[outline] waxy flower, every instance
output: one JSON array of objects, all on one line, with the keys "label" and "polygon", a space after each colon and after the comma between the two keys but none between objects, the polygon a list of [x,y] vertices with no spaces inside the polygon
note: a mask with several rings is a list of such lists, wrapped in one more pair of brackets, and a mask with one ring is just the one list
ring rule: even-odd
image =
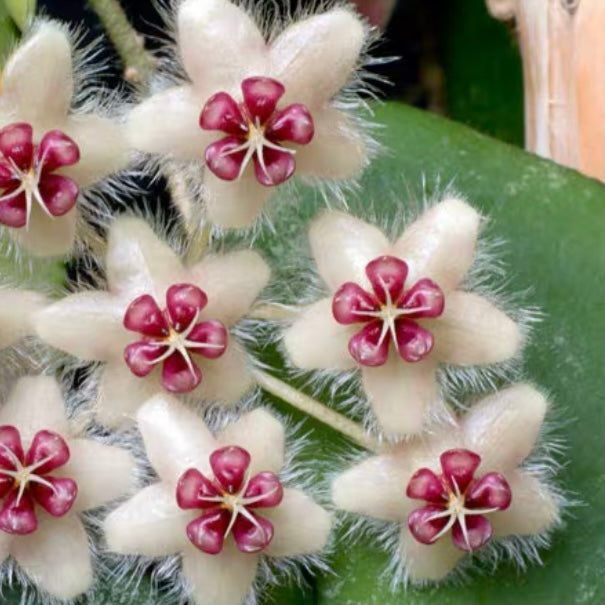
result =
[{"label": "waxy flower", "polygon": [[7,288],[0,288],[0,349],[13,345],[23,338],[34,332],[33,321],[34,314],[45,306],[47,301],[43,295],[37,292]]},{"label": "waxy flower", "polygon": [[488,365],[509,359],[519,352],[522,337],[516,323],[482,296],[462,289],[463,280],[474,260],[480,215],[466,203],[453,198],[444,200],[425,212],[393,243],[376,227],[341,212],[327,211],[313,223],[310,230],[311,247],[320,276],[332,292],[331,296],[308,306],[285,332],[284,342],[292,363],[303,369],[361,369],[362,384],[379,423],[387,434],[409,434],[421,431],[425,409],[438,399],[436,375],[439,362],[460,366]]},{"label": "waxy flower", "polygon": [[137,417],[148,457],[161,480],[145,488],[110,514],[105,523],[106,538],[109,548],[120,553],[156,557],[181,553],[183,575],[196,605],[236,605],[242,602],[253,584],[261,556],[280,557],[315,553],[325,545],[330,529],[330,515],[302,491],[282,485],[278,474],[284,463],[284,429],[280,422],[266,411],[258,409],[246,414],[213,437],[202,420],[176,400],[160,395],[153,398],[139,410]]},{"label": "waxy flower", "polygon": [[257,217],[275,186],[297,174],[316,180],[342,180],[354,177],[366,162],[367,154],[364,138],[345,111],[336,107],[332,100],[353,77],[367,42],[367,30],[360,17],[349,8],[340,7],[293,22],[276,35],[274,31],[265,35],[245,9],[228,0],[184,0],[178,7],[176,39],[179,55],[190,82],[156,93],[133,110],[129,120],[129,131],[133,147],[146,152],[207,161],[203,181],[208,217],[221,227],[246,227]]},{"label": "waxy flower", "polygon": [[128,493],[133,487],[134,462],[126,451],[81,437],[74,433],[65,414],[63,398],[57,383],[50,377],[41,376],[24,378],[18,381],[8,400],[0,409],[0,565],[11,555],[26,576],[42,590],[59,599],[70,599],[86,591],[92,583],[93,572],[87,534],[78,513],[100,506]]},{"label": "waxy flower", "polygon": [[115,122],[100,114],[72,108],[74,96],[73,52],[71,42],[63,27],[53,22],[40,22],[9,58],[2,74],[2,86],[0,94],[0,223],[15,240],[32,254],[40,256],[65,254],[71,250],[76,235],[77,199],[82,190],[127,165],[128,153],[121,130]]},{"label": "waxy flower", "polygon": [[398,554],[408,578],[414,582],[443,579],[467,551],[478,551],[491,540],[509,536],[540,536],[555,524],[559,515],[558,499],[524,461],[530,455],[537,441],[547,407],[546,399],[530,385],[518,384],[484,398],[453,426],[443,426],[430,435],[395,444],[385,453],[370,457],[337,477],[332,486],[333,501],[341,509],[375,518],[400,523],[401,529]]},{"label": "waxy flower", "polygon": [[105,361],[100,380],[97,407],[97,419],[106,425],[115,427],[129,422],[140,405],[153,394],[163,390],[193,395],[198,398],[225,403],[235,403],[253,384],[245,349],[226,331],[247,312],[269,279],[269,269],[257,253],[248,250],[210,256],[191,266],[185,266],[175,252],[154,234],[151,228],[141,219],[123,217],[116,219],[110,230],[106,262],[108,291],[91,291],[71,295],[49,306],[36,315],[36,329],[39,336],[51,345],[86,360]]}]

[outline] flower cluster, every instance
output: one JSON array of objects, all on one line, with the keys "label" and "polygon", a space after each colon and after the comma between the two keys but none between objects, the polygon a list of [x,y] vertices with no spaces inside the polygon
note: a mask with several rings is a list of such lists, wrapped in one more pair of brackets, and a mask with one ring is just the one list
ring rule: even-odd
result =
[{"label": "flower cluster", "polygon": [[[0,92],[0,237],[10,239],[18,253],[6,256],[20,278],[31,266],[64,266],[46,258],[74,256],[68,293],[31,291],[2,278],[0,292],[0,393],[12,389],[0,409],[0,579],[35,585],[42,600],[72,600],[93,589],[96,574],[111,567],[113,555],[97,564],[90,542],[102,534],[103,554],[114,553],[122,572],[134,561],[135,573],[159,560],[158,575],[169,570],[168,587],[196,605],[234,605],[255,600],[254,590],[295,566],[297,579],[319,567],[332,529],[332,511],[313,496],[317,469],[292,465],[298,451],[261,389],[342,432],[372,453],[334,479],[331,488],[332,508],[390,523],[398,533],[396,554],[399,570],[413,583],[445,578],[466,555],[487,552],[495,540],[510,536],[543,541],[560,517],[560,500],[532,458],[548,405],[541,393],[528,383],[509,386],[455,413],[449,409],[448,372],[490,377],[520,355],[525,335],[515,316],[470,282],[482,217],[468,202],[450,196],[425,208],[395,239],[347,211],[325,210],[311,222],[308,238],[325,296],[301,307],[275,299],[269,264],[251,246],[237,248],[250,233],[226,234],[223,228],[246,228],[255,223],[271,197],[279,201],[296,190],[285,185],[301,176],[308,186],[339,191],[359,176],[376,147],[356,110],[365,104],[359,94],[371,29],[350,4],[320,2],[316,12],[265,20],[237,0],[182,0],[174,3],[176,47],[170,61],[156,61],[142,98],[108,101],[83,82],[81,54],[72,35],[60,23],[35,19],[5,64]],[[168,175],[176,205],[182,192],[193,205],[168,232],[132,211],[112,216],[102,198],[127,208],[130,183],[117,174],[138,160],[144,171]],[[289,364],[282,374],[307,371],[342,384],[355,375],[355,399],[375,421],[363,427],[276,378],[268,361],[280,338]],[[30,358],[16,367],[4,362],[24,344],[34,343]],[[320,455],[309,447],[305,461],[312,467]],[[290,321],[269,324],[285,308]],[[41,375],[23,377],[36,360]]]}]

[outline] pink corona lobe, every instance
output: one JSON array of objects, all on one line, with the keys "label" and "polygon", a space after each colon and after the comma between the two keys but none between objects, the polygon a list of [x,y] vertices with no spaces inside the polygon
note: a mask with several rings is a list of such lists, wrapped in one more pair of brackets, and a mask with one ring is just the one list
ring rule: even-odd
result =
[{"label": "pink corona lobe", "polygon": [[72,479],[49,474],[67,463],[70,456],[68,446],[60,435],[52,431],[42,430],[35,433],[28,450],[24,452],[19,431],[13,425],[0,426],[0,530],[12,534],[28,534],[35,531],[38,524],[34,506],[39,505],[52,516],[63,516],[70,510],[77,495],[77,485]]},{"label": "pink corona lobe", "polygon": [[281,503],[283,496],[283,488],[279,479],[273,472],[264,471],[251,476],[248,470],[250,462],[250,454],[243,448],[236,446],[226,446],[214,451],[209,459],[213,477],[207,477],[195,468],[188,469],[180,478],[176,490],[176,498],[178,506],[183,509],[201,509],[202,514],[189,523],[186,529],[187,535],[194,546],[208,554],[218,554],[222,550],[225,538],[232,534],[237,547],[243,553],[256,553],[264,550],[273,538],[273,526],[270,521],[258,513],[256,509],[275,507]]},{"label": "pink corona lobe", "polygon": [[202,130],[221,131],[227,135],[209,145],[205,152],[206,165],[218,177],[225,180],[233,180],[240,177],[252,159],[255,175],[259,183],[266,186],[277,185],[289,179],[295,171],[294,149],[283,146],[283,141],[301,145],[308,144],[314,136],[314,123],[309,111],[303,104],[295,103],[278,110],[276,105],[286,90],[280,82],[266,77],[250,77],[241,82],[243,100],[240,104],[225,92],[218,92],[207,101],[202,110],[199,122]]},{"label": "pink corona lobe", "polygon": [[179,393],[189,392],[198,386],[202,379],[201,371],[193,359],[193,354],[212,359],[219,357],[225,352],[227,344],[227,330],[221,322],[216,320],[200,320],[200,313],[207,303],[207,296],[200,288],[191,284],[176,284],[167,289],[166,296],[166,307],[162,311],[152,296],[148,294],[141,295],[129,304],[124,316],[123,324],[127,329],[139,333],[143,338],[128,345],[124,352],[125,361],[135,375],[141,377],[147,376],[158,363],[162,365],[161,381],[164,387],[169,391]]},{"label": "pink corona lobe", "polygon": [[408,362],[416,362],[428,355],[433,345],[433,335],[415,320],[422,318],[434,318],[442,314],[444,307],[444,294],[437,284],[429,279],[421,279],[407,289],[405,283],[409,268],[403,260],[390,256],[381,256],[368,263],[365,270],[373,291],[369,292],[354,282],[346,282],[334,294],[332,305],[333,317],[342,324],[365,323],[364,327],[349,340],[349,352],[358,363],[367,366],[381,366],[387,361],[391,340],[395,345],[401,358]]},{"label": "pink corona lobe", "polygon": [[408,527],[415,539],[424,544],[432,544],[450,530],[454,545],[461,550],[473,551],[483,546],[492,536],[492,527],[485,515],[506,509],[511,504],[512,496],[509,484],[501,474],[494,472],[489,472],[477,478],[473,476],[481,461],[480,455],[465,449],[453,449],[443,453],[440,458],[442,474],[438,475],[428,468],[422,468],[415,472],[407,485],[406,494],[409,498],[423,500],[427,504],[412,511],[408,517]]},{"label": "pink corona lobe", "polygon": [[0,224],[15,228],[28,227],[33,205],[37,204],[46,215],[52,218],[64,215],[75,206],[79,191],[77,185],[72,179],[54,172],[59,168],[75,164],[79,161],[79,149],[75,142],[59,130],[52,130],[45,133],[38,144],[33,144],[33,129],[28,123],[14,123],[0,129]]}]

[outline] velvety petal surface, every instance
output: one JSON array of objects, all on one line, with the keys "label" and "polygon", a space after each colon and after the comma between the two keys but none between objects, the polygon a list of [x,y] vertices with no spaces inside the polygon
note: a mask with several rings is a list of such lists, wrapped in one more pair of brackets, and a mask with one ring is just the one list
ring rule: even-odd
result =
[{"label": "velvety petal surface", "polygon": [[73,88],[71,46],[65,31],[59,24],[52,22],[45,22],[39,24],[28,38],[19,46],[6,63],[2,76],[3,95],[8,95],[13,104],[18,108],[18,114],[21,119],[39,124],[44,128],[57,127],[64,121],[72,100]]},{"label": "velvety petal surface", "polygon": [[240,83],[246,76],[262,74],[266,69],[266,52],[264,39],[255,23],[245,10],[226,0],[186,0],[179,6],[177,20],[177,39],[179,50],[185,69],[197,88],[211,94]]},{"label": "velvety petal surface", "polygon": [[284,333],[284,345],[292,362],[298,367],[304,369],[313,369],[317,368],[346,370],[356,367],[356,362],[349,352],[348,347],[348,341],[358,328],[351,325],[344,325],[337,323],[332,314],[332,301],[329,297],[319,301],[307,307]]},{"label": "velvety petal surface", "polygon": [[[548,405],[547,401],[541,393],[529,384],[518,384],[500,391],[483,399],[472,408],[464,420],[464,431],[468,447],[482,456],[481,468],[486,471],[498,470],[506,476],[506,470],[514,468],[529,455],[536,443]],[[513,490],[513,501],[515,495]]]},{"label": "velvety petal surface", "polygon": [[273,76],[285,84],[286,92],[283,103],[298,102],[308,105],[312,111],[328,102],[348,81],[358,61],[365,39],[365,29],[361,18],[349,9],[339,7],[321,14],[311,16],[289,26],[271,45],[270,53]]},{"label": "velvety petal surface", "polygon": [[70,431],[65,412],[64,398],[58,383],[50,376],[22,377],[15,385],[6,402],[0,409],[0,425],[12,425],[18,427],[23,442],[28,444],[36,432],[45,429],[53,431],[63,436],[68,435]]},{"label": "velvety petal surface", "polygon": [[332,485],[332,500],[338,508],[356,513],[390,521],[403,522],[413,505],[410,501],[403,497],[408,480],[412,472],[410,465],[402,458],[394,455],[381,455],[368,458],[337,476]]},{"label": "velvety petal surface", "polygon": [[277,507],[264,509],[262,511],[263,516],[270,520],[274,527],[274,537],[264,552],[270,556],[284,556],[313,553],[321,550],[327,541],[330,532],[331,522],[330,514],[302,491],[289,488],[285,488],[282,501]]},{"label": "velvety petal surface", "polygon": [[383,430],[392,435],[403,435],[419,433],[422,429],[423,417],[426,409],[436,401],[435,364],[429,359],[414,363],[405,362],[391,352],[387,361],[384,365],[377,367],[362,367],[362,385],[369,399],[373,410]]},{"label": "velvety petal surface", "polygon": [[203,159],[206,146],[215,138],[215,134],[201,129],[198,125],[199,116],[205,101],[204,97],[190,85],[183,85],[159,92],[144,100],[130,112],[126,126],[128,139],[135,149],[151,153],[171,154],[182,159]]},{"label": "velvety petal surface", "polygon": [[38,336],[47,343],[59,349],[86,360],[97,360],[104,361],[121,356],[125,345],[132,339],[122,325],[124,307],[116,297],[101,291],[94,291],[72,294],[48,306],[38,313],[35,318],[35,325]]},{"label": "velvety petal surface", "polygon": [[383,254],[389,249],[389,243],[385,235],[376,227],[348,214],[338,211],[325,211],[312,223],[309,233],[310,244],[317,266],[318,272],[331,290],[335,290],[347,281],[353,281],[363,287],[370,287],[365,272],[365,267],[370,261]]},{"label": "velvety petal surface", "polygon": [[211,555],[200,552],[192,544],[186,548],[182,556],[182,564],[183,574],[190,586],[192,596],[195,601],[196,605],[234,605],[242,603],[255,577],[259,556],[240,552],[232,541],[228,539],[222,552],[217,555]]},{"label": "velvety petal surface", "polygon": [[196,283],[208,296],[208,302],[203,313],[203,317],[211,319],[218,319],[228,326],[234,323],[249,311],[261,291],[268,283],[270,276],[270,270],[267,264],[258,253],[250,250],[242,250],[221,255],[209,256],[192,267],[190,271]]},{"label": "velvety petal surface", "polygon": [[486,299],[474,293],[457,291],[447,294],[443,315],[425,325],[432,331],[434,338],[434,356],[440,361],[457,365],[484,365],[503,361],[515,356],[521,348],[522,336],[519,327],[515,322]]},{"label": "velvety petal surface", "polygon": [[45,296],[39,293],[27,290],[5,289],[0,289],[0,348],[8,346],[14,343],[21,338],[33,332],[33,322],[34,314],[40,310],[45,305],[46,300]]},{"label": "velvety petal surface", "polygon": [[183,404],[168,395],[158,395],[146,403],[137,413],[137,423],[143,437],[147,455],[152,465],[161,478],[174,485],[185,470],[194,466],[206,475],[209,469],[209,456],[217,446],[216,441],[204,424],[201,418]]},{"label": "velvety petal surface", "polygon": [[71,439],[68,443],[70,451],[70,459],[60,470],[60,474],[76,481],[78,489],[78,495],[74,505],[74,511],[83,511],[100,506],[117,498],[128,495],[134,486],[135,468],[134,460],[128,451],[122,448],[107,445],[87,439]]},{"label": "velvety petal surface", "polygon": [[92,583],[93,575],[87,534],[78,516],[74,513],[70,513],[63,517],[53,518],[40,515],[40,522],[37,531],[13,541],[11,553],[25,573],[42,589],[59,599],[70,599],[86,591]]},{"label": "velvety petal surface", "polygon": [[154,557],[171,555],[180,551],[189,543],[185,529],[188,522],[194,518],[196,512],[183,510],[177,507],[173,485],[157,483],[143,489],[108,515],[104,524],[105,536],[109,549],[122,554],[134,554]]},{"label": "velvety petal surface", "polygon": [[285,439],[284,428],[281,422],[267,411],[259,408],[244,415],[236,421],[228,425],[222,432],[217,435],[217,441],[224,445],[237,445],[247,451],[251,457],[249,472],[251,476],[262,471],[271,471],[278,473],[284,462],[284,445]]},{"label": "velvety petal surface", "polygon": [[456,198],[449,198],[433,206],[408,227],[394,245],[393,252],[407,262],[410,270],[409,276],[410,284],[422,278],[431,278],[446,292],[458,287],[472,264],[475,254],[475,248],[481,217],[478,212],[465,202]]}]

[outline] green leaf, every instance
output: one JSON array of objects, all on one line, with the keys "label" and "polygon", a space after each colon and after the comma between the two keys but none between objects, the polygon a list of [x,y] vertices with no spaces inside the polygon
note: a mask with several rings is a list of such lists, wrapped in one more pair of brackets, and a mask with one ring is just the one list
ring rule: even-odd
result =
[{"label": "green leaf", "polygon": [[23,30],[27,24],[28,20],[35,14],[36,8],[36,0],[1,0],[4,7],[14,22],[20,30]]},{"label": "green leaf", "polygon": [[[400,603],[454,605],[551,604],[555,603],[602,604],[605,600],[602,571],[605,529],[603,517],[605,460],[602,426],[604,381],[603,372],[603,254],[604,230],[603,209],[604,189],[602,184],[445,119],[398,104],[387,104],[376,111],[376,119],[385,126],[382,140],[390,151],[376,160],[363,180],[362,199],[372,200],[377,209],[391,210],[395,200],[405,203],[411,190],[420,196],[422,175],[430,183],[439,178],[443,186],[450,183],[492,219],[492,232],[508,241],[506,260],[510,268],[509,292],[531,289],[530,302],[540,306],[546,315],[526,353],[526,376],[551,394],[564,424],[557,433],[567,440],[566,465],[560,477],[562,486],[585,504],[573,510],[565,527],[555,534],[552,549],[543,552],[544,566],[533,565],[523,574],[509,564],[502,564],[493,575],[474,574],[469,584],[407,590],[392,594],[385,579],[379,579],[388,558],[374,545],[340,545],[332,562],[338,577],[320,577],[317,582],[317,603],[324,605],[391,605]],[[278,233],[258,240],[275,267],[279,267],[302,226],[299,218],[309,219],[322,204],[308,191],[298,208],[281,210],[276,218]],[[332,431],[320,427],[307,457],[322,456],[324,471],[332,470],[326,461],[335,448]]]}]

